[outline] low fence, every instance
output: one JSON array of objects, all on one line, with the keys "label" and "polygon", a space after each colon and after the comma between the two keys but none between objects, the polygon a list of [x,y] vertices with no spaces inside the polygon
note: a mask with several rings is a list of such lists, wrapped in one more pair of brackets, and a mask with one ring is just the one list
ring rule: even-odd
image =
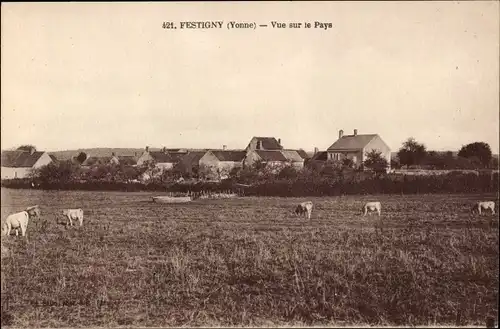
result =
[{"label": "low fence", "polygon": [[168,192],[161,195],[172,197],[191,197],[193,200],[198,199],[221,199],[232,198],[240,196],[244,196],[244,191],[234,192],[230,190],[220,191],[221,192],[208,191],[202,190],[204,191],[196,192],[191,191],[187,192]]},{"label": "low fence", "polygon": [[183,183],[152,183],[146,184],[138,182],[118,182],[96,181],[53,182],[34,183],[30,180],[26,179],[10,179],[1,181],[1,186],[6,188],[21,189],[63,190],[105,191],[128,191],[132,192],[147,191],[168,192],[183,195],[187,194],[206,197],[204,196],[219,193],[243,195],[244,189],[230,182],[209,182]]},{"label": "low fence", "polygon": [[419,175],[423,176],[434,175],[445,175],[453,173],[464,174],[472,174],[476,175],[485,174],[494,174],[499,172],[499,170],[466,170],[468,169],[460,170],[446,170],[414,169],[395,169],[391,171],[391,174],[402,175],[410,175],[414,176]]}]

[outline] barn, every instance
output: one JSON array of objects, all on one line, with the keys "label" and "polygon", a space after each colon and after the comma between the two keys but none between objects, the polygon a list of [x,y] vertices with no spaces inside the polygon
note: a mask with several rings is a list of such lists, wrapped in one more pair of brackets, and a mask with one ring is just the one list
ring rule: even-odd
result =
[{"label": "barn", "polygon": [[2,151],[1,156],[1,175],[2,179],[25,178],[27,177],[33,169],[37,169],[49,164],[54,161],[47,152],[37,151],[34,148],[29,151],[18,150],[14,151]]}]

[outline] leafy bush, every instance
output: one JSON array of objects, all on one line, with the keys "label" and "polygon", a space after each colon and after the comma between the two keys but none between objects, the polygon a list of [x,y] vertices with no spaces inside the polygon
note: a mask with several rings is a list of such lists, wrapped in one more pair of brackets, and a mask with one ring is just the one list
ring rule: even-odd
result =
[{"label": "leafy bush", "polygon": [[[316,165],[297,170],[291,167],[286,167],[275,173],[265,166],[232,170],[227,178],[217,183],[195,182],[176,183],[182,172],[173,170],[155,176],[145,184],[131,182],[147,172],[154,174],[149,167],[129,167],[117,165],[101,165],[86,169],[77,166],[68,161],[57,164],[51,164],[33,172],[29,179],[21,180],[17,179],[2,181],[2,186],[16,188],[32,188],[31,182],[35,182],[35,186],[44,189],[79,190],[165,191],[166,189],[179,192],[241,190],[241,184],[250,185],[245,191],[246,195],[277,196],[328,196],[348,194],[379,194],[448,193],[461,193],[494,192],[498,191],[498,174],[487,170],[479,173],[464,173],[459,171],[444,175],[410,176],[361,171],[347,168],[340,163],[328,162],[322,165]],[[460,158],[460,160],[469,163],[470,159]]]}]

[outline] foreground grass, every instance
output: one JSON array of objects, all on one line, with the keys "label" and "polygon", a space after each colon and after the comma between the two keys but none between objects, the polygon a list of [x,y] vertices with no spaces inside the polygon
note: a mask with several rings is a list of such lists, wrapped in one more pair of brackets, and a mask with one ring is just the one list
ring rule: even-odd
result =
[{"label": "foreground grass", "polygon": [[[2,324],[23,327],[48,326],[194,326],[345,325],[365,324],[388,325],[430,325],[434,324],[483,325],[487,317],[497,317],[499,253],[498,220],[493,216],[473,217],[467,212],[472,201],[489,197],[474,195],[381,196],[369,198],[383,201],[382,218],[360,216],[361,206],[369,197],[312,198],[315,208],[311,222],[295,218],[290,214],[294,204],[303,199],[262,198],[204,201],[180,205],[162,205],[149,203],[147,193],[111,193],[2,190],[2,216],[32,204],[40,204],[44,217],[37,224],[30,223],[28,240],[2,236]],[[57,212],[68,207],[82,207],[85,212],[84,227],[69,229],[57,224]]]}]

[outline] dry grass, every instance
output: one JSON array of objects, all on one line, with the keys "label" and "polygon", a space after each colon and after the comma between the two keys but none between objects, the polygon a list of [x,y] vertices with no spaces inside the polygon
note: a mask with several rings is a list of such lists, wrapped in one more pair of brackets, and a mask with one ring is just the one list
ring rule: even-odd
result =
[{"label": "dry grass", "polygon": [[[315,204],[311,223],[290,214],[299,198],[239,198],[227,200],[203,200],[187,204],[170,205],[150,203],[151,193],[143,193],[12,190],[2,189],[2,220],[8,214],[34,204],[41,205],[42,220],[28,226],[28,238],[2,237],[2,324],[20,327],[108,326],[318,326],[371,324],[376,325],[436,325],[440,324],[483,325],[487,317],[497,317],[499,253],[498,220],[494,216],[472,217],[468,211],[475,200],[497,197],[473,195],[461,196],[443,195],[310,198]],[[56,216],[62,208],[80,207],[85,210],[84,227],[70,228],[57,224]],[[383,201],[382,217],[360,217],[361,205],[369,199]]]}]

